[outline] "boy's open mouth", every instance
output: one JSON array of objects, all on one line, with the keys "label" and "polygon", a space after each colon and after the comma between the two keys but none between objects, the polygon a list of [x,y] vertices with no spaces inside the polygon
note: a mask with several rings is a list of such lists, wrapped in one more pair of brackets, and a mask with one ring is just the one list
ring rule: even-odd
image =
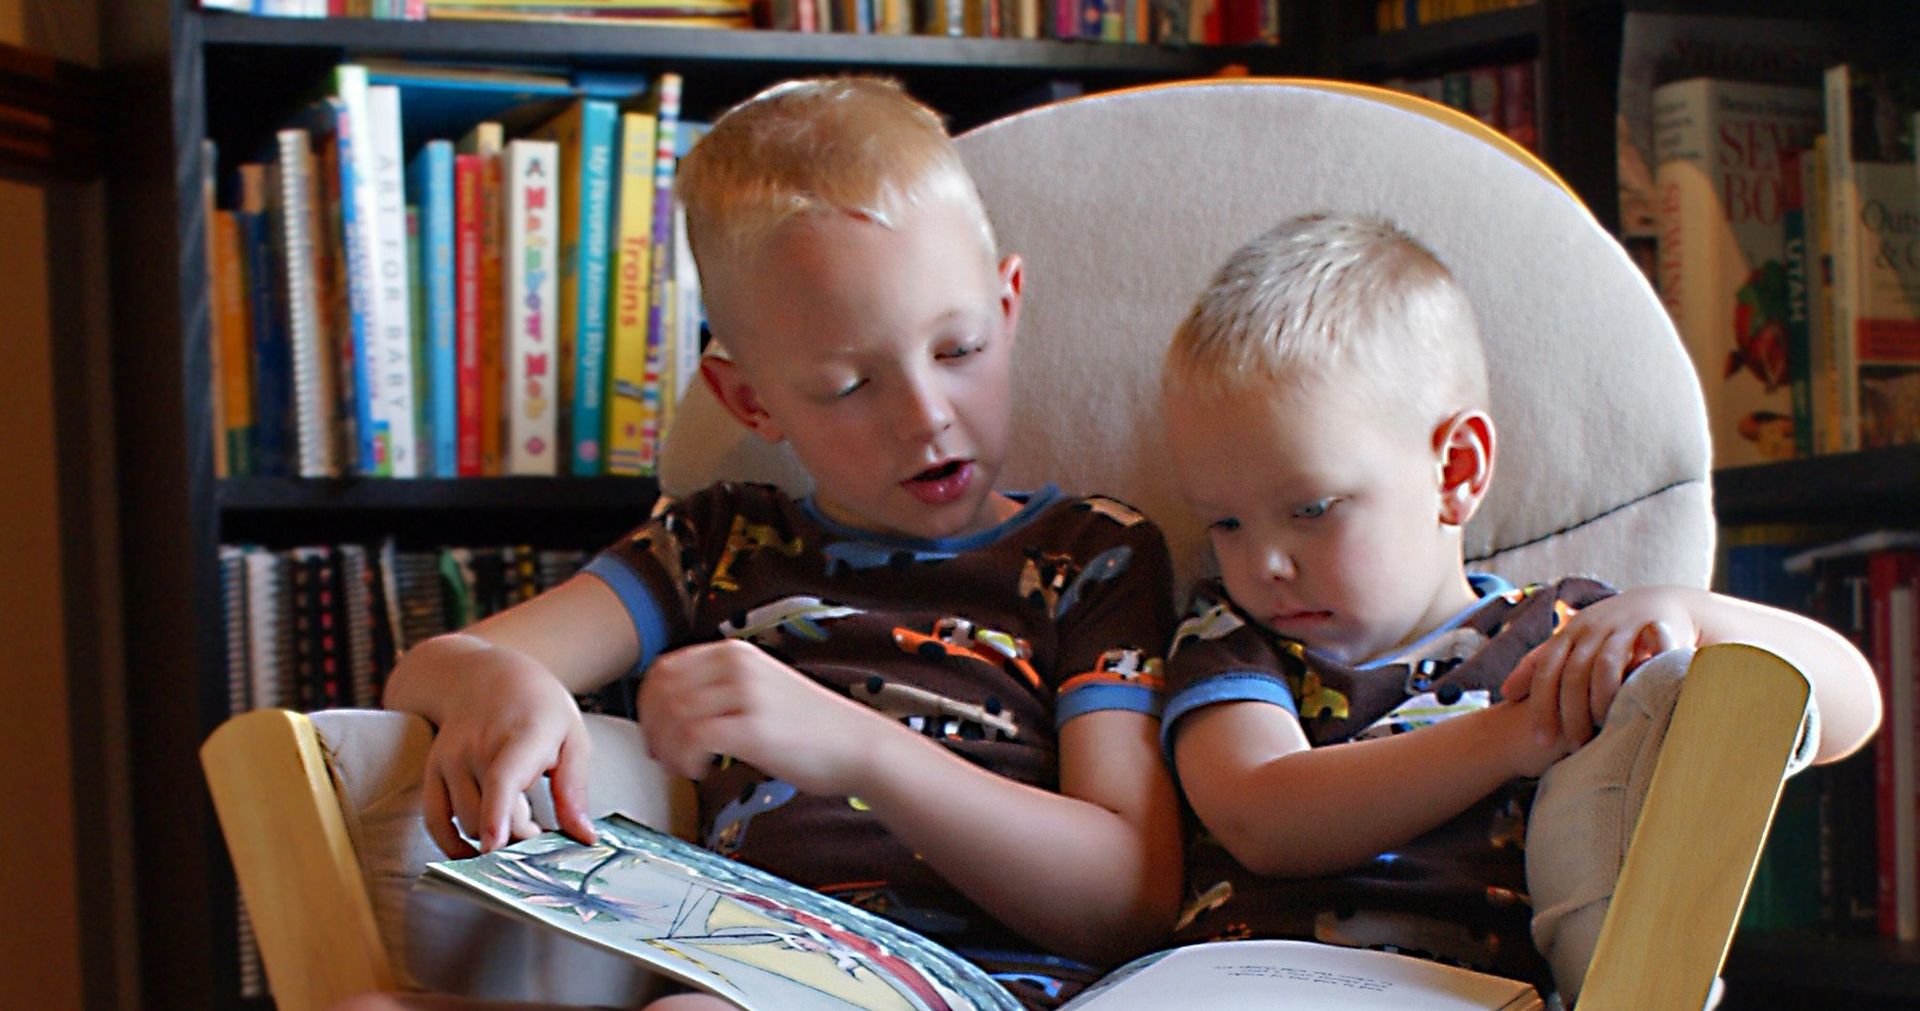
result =
[{"label": "boy's open mouth", "polygon": [[917,474],[909,480],[913,482],[934,482],[955,476],[967,462],[963,460],[951,460],[946,463],[930,468]]},{"label": "boy's open mouth", "polygon": [[963,496],[971,480],[973,469],[970,460],[956,459],[924,470],[902,483],[908,492],[928,505],[942,505],[956,500]]}]

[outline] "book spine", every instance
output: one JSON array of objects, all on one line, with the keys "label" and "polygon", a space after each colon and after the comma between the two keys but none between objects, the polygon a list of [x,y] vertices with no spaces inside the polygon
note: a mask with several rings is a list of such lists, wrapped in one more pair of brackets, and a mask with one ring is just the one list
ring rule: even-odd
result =
[{"label": "book spine", "polygon": [[557,313],[556,257],[558,238],[558,147],[550,141],[516,140],[506,146],[508,207],[507,244],[507,358],[508,364],[506,473],[518,475],[556,475]]},{"label": "book spine", "polygon": [[608,310],[610,291],[610,237],[613,213],[613,170],[618,108],[613,102],[589,99],[582,102],[581,143],[581,172],[571,183],[580,187],[577,262],[577,329],[574,350],[574,374],[571,407],[571,472],[576,476],[595,476],[603,472],[607,381]]},{"label": "book spine", "polygon": [[426,402],[432,438],[431,469],[422,471],[441,478],[458,477],[459,412],[456,337],[456,306],[453,153],[451,141],[430,140],[412,165],[414,189],[420,208],[420,258],[425,325],[425,355],[427,367]]},{"label": "book spine", "polygon": [[1717,466],[1750,464],[1793,457],[1793,410],[1788,358],[1788,286],[1785,253],[1783,154],[1804,149],[1819,128],[1819,94],[1811,89],[1696,79],[1663,86],[1653,92],[1654,134],[1660,239],[1660,289],[1702,382]]},{"label": "book spine", "polygon": [[406,206],[401,155],[401,128],[398,88],[382,85],[367,87],[368,131],[362,136],[370,150],[372,258],[375,292],[369,371],[377,376],[375,390],[387,436],[382,476],[409,478],[420,476],[417,456],[410,292],[411,274],[407,252]]},{"label": "book spine", "polygon": [[1867,558],[1867,591],[1870,610],[1868,655],[1887,703],[1884,723],[1876,742],[1876,810],[1879,822],[1878,843],[1880,877],[1879,928],[1883,935],[1904,940],[1920,939],[1920,824],[1916,823],[1916,709],[1916,687],[1912,659],[1912,631],[1913,587],[1920,578],[1920,554],[1901,550],[1876,551]]},{"label": "book spine", "polygon": [[495,477],[505,472],[503,444],[505,425],[503,401],[506,381],[505,352],[505,251],[506,209],[502,129],[499,123],[488,122],[477,125],[462,143],[462,150],[481,158],[480,195],[481,232],[479,293],[480,429],[481,474]]},{"label": "book spine", "polygon": [[642,436],[654,423],[645,391],[647,372],[647,325],[650,289],[657,119],[651,112],[624,113],[621,132],[620,189],[609,351],[610,393],[607,405],[607,472],[631,477],[653,473],[655,447]]},{"label": "book spine", "polygon": [[667,386],[662,395],[663,409],[662,433],[671,424],[693,377],[698,374],[704,324],[698,274],[686,237],[686,216],[684,207],[676,206],[674,218],[675,226],[674,266],[675,319],[672,368],[668,369]]},{"label": "book spine", "polygon": [[214,332],[220,347],[221,413],[222,440],[226,445],[230,475],[251,476],[257,472],[253,451],[255,439],[252,382],[252,348],[251,325],[244,264],[245,248],[239,216],[234,211],[218,210],[212,213],[212,227],[209,237],[214,267],[211,280]]},{"label": "book spine", "polygon": [[290,403],[288,346],[278,292],[280,287],[273,237],[273,213],[270,209],[271,165],[241,165],[243,200],[240,218],[246,261],[254,363],[255,473],[264,476],[286,476],[287,454]]},{"label": "book spine", "polygon": [[335,400],[331,349],[322,331],[316,249],[314,165],[309,132],[295,128],[277,132],[279,231],[284,280],[283,295],[289,333],[294,456],[297,476],[305,478],[337,477],[340,473],[331,418]]},{"label": "book spine", "polygon": [[1788,347],[1787,359],[1793,422],[1794,456],[1803,458],[1813,455],[1812,366],[1809,282],[1810,259],[1802,178],[1803,152],[1794,151],[1783,160],[1783,179],[1787,193],[1784,203],[1783,228],[1784,234],[1783,263],[1785,268]]},{"label": "book spine", "polygon": [[654,399],[652,426],[643,429],[642,438],[657,449],[663,432],[661,404],[665,391],[665,372],[671,366],[668,328],[671,303],[671,254],[674,200],[673,185],[677,155],[682,81],[678,74],[661,74],[657,115],[653,212],[652,216],[647,349],[647,395]]},{"label": "book spine", "polygon": [[1858,229],[1853,216],[1858,200],[1851,149],[1850,69],[1844,63],[1827,68],[1823,82],[1827,150],[1829,217],[1832,246],[1833,287],[1831,340],[1837,428],[1836,450],[1843,452],[1859,449],[1859,414],[1853,377],[1858,373],[1854,351],[1855,315],[1855,241]]},{"label": "book spine", "polygon": [[459,477],[473,477],[482,475],[481,399],[481,268],[483,232],[481,187],[484,168],[482,156],[462,153],[455,158],[456,399],[457,429],[456,470]]}]

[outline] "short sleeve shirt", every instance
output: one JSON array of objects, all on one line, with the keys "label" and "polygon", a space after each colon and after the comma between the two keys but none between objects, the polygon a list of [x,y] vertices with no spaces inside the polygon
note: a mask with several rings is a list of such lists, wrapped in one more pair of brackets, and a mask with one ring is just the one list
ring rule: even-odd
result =
[{"label": "short sleeve shirt", "polygon": [[[1436,829],[1345,874],[1299,879],[1263,878],[1244,869],[1203,830],[1188,848],[1188,902],[1176,931],[1181,942],[1244,937],[1283,937],[1403,951],[1521,979],[1551,982],[1530,940],[1530,908],[1525,893],[1523,844],[1533,781],[1514,780]],[[1471,577],[1480,600],[1424,638],[1387,656],[1349,665],[1267,632],[1233,606],[1217,580],[1202,585],[1177,632],[1168,662],[1169,692],[1162,731],[1169,755],[1182,717],[1208,705],[1245,700],[1279,706],[1298,717],[1313,747],[1408,732],[1493,704],[1506,677],[1525,654],[1550,637],[1568,616],[1614,592],[1598,582],[1575,578],[1517,589],[1492,576]],[[1301,817],[1339,817],[1338,812],[1314,811]]]},{"label": "short sleeve shirt", "polygon": [[[1067,496],[1052,486],[1022,497],[1018,514],[976,535],[940,540],[892,538],[847,528],[821,515],[811,504],[762,485],[722,484],[679,500],[661,499],[650,521],[600,554],[586,569],[616,591],[636,625],[645,665],[665,650],[726,637],[746,639],[836,692],[878,709],[986,769],[1041,789],[1058,789],[1057,727],[1084,713],[1115,708],[1157,715],[1162,690],[1162,651],[1173,624],[1168,553],[1156,526],[1113,498]],[[975,906],[890,835],[857,798],[808,796],[739,762],[707,775],[699,784],[700,828],[707,846],[905,924],[960,951],[1031,948]]]}]

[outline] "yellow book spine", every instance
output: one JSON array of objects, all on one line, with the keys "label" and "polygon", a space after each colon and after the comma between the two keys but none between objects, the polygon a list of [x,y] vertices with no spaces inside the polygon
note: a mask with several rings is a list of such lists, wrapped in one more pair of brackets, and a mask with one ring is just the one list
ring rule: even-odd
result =
[{"label": "yellow book spine", "polygon": [[653,473],[655,446],[646,436],[657,416],[656,402],[647,396],[647,352],[654,207],[654,169],[657,117],[650,112],[629,112],[622,115],[617,234],[614,249],[615,266],[611,339],[609,345],[609,372],[611,380],[606,437],[608,474],[635,476]]}]

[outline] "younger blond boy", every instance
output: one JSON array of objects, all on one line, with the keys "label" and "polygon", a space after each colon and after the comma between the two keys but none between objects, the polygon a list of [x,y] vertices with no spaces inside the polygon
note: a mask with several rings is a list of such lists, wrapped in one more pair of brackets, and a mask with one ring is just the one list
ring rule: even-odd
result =
[{"label": "younger blond boy", "polygon": [[1434,254],[1388,222],[1319,214],[1285,222],[1231,255],[1181,327],[1166,355],[1163,407],[1180,490],[1207,523],[1221,578],[1202,586],[1171,650],[1163,736],[1182,788],[1210,835],[1193,852],[1181,940],[1280,935],[1418,953],[1552,986],[1530,938],[1522,846],[1532,778],[1589,739],[1629,672],[1656,653],[1733,640],[1767,646],[1808,672],[1823,719],[1817,758],[1831,761],[1859,747],[1878,721],[1879,700],[1865,659],[1835,633],[1788,613],[1685,587],[1611,588],[1584,577],[1519,588],[1464,567],[1461,535],[1493,480],[1497,441],[1479,332],[1466,296]]},{"label": "younger blond boy", "polygon": [[[561,826],[590,840],[584,784],[587,741],[573,695],[639,670],[639,718],[655,758],[700,783],[701,830],[708,845],[904,922],[974,959],[1035,1008],[1055,1005],[1096,974],[1092,968],[1162,941],[1178,904],[1178,807],[1157,750],[1157,682],[1126,674],[1151,667],[1173,624],[1168,553],[1157,528],[1120,503],[1043,489],[1003,494],[996,486],[1011,436],[1009,374],[1023,283],[1019,257],[999,255],[978,195],[937,117],[886,82],[839,78],[782,84],[727,112],[681,165],[679,184],[714,338],[729,356],[706,358],[702,375],[729,413],[764,441],[786,443],[812,478],[812,494],[796,499],[767,486],[723,484],[659,506],[650,520],[593,561],[582,576],[508,612],[409,651],[388,682],[387,705],[423,714],[438,727],[425,778],[427,828],[449,854],[492,849],[533,831],[523,794],[543,774],[551,777]],[[369,998],[362,1007],[447,1006],[436,998]],[[680,995],[675,1006],[731,1006],[700,995]]]}]

